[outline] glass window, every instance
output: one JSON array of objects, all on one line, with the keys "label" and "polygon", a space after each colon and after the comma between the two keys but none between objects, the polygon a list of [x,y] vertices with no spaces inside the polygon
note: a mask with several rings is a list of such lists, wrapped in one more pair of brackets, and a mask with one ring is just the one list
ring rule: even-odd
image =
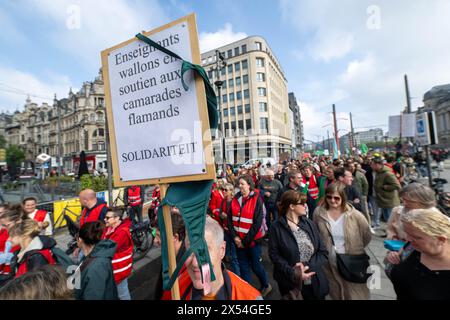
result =
[{"label": "glass window", "polygon": [[233,79],[229,79],[228,81],[229,83],[229,87],[231,87],[229,88],[234,87],[234,80]]},{"label": "glass window", "polygon": [[241,50],[242,48],[242,53],[246,53],[247,51],[247,46],[246,45],[242,45]]},{"label": "glass window", "polygon": [[236,87],[237,86],[241,85],[241,77],[236,77],[235,80]]},{"label": "glass window", "polygon": [[264,67],[264,59],[262,58],[256,58],[256,63],[257,67]]},{"label": "glass window", "polygon": [[242,95],[241,91],[237,91],[236,94],[236,100],[241,100],[242,99]]},{"label": "glass window", "polygon": [[243,120],[239,120],[238,123],[238,127],[240,130],[244,130],[244,121]]},{"label": "glass window", "polygon": [[237,111],[238,115],[241,114],[242,114],[243,108],[242,110],[242,105],[238,105],[237,107]]},{"label": "glass window", "polygon": [[230,103],[232,101],[234,101],[235,95],[234,97],[234,93],[230,93],[229,95],[229,99]]},{"label": "glass window", "polygon": [[243,60],[242,63],[242,69],[244,70],[248,68],[248,61],[247,60]]},{"label": "glass window", "polygon": [[240,62],[238,62],[234,64],[235,68],[235,72],[241,71],[240,70]]},{"label": "glass window", "polygon": [[222,88],[225,89],[227,88],[227,81],[225,80],[226,81],[222,81]]},{"label": "glass window", "polygon": [[237,48],[234,48],[234,54],[235,56],[239,55],[239,47],[235,47]]},{"label": "glass window", "polygon": [[228,102],[227,101],[227,96],[225,93],[222,97],[223,104],[224,103]]},{"label": "glass window", "polygon": [[263,130],[266,131],[268,130],[268,118],[260,118],[260,128],[263,132]]},{"label": "glass window", "polygon": [[245,90],[244,91],[244,99],[247,98],[249,98],[249,90],[247,89]]},{"label": "glass window", "polygon": [[225,135],[227,135],[227,133],[229,130],[229,123],[225,123],[224,125]]},{"label": "glass window", "polygon": [[223,109],[224,118],[225,117],[229,116],[228,115],[228,108],[227,108]]},{"label": "glass window", "polygon": [[231,74],[233,69],[233,65],[231,64],[229,65],[228,66],[228,73]]},{"label": "glass window", "polygon": [[250,130],[252,126],[251,125],[251,119],[246,119],[246,130]]},{"label": "glass window", "polygon": [[249,83],[248,82],[248,75],[243,75],[242,79],[243,77],[242,81],[243,80],[244,85],[245,84]]},{"label": "glass window", "polygon": [[263,97],[267,96],[266,95],[266,88],[259,87],[258,90],[258,96]]},{"label": "glass window", "polygon": [[261,52],[262,48],[262,43],[260,42],[255,42],[256,46],[256,50],[260,50]]},{"label": "glass window", "polygon": [[227,55],[228,53],[228,58],[231,58],[232,56],[232,49],[228,50]]},{"label": "glass window", "polygon": [[265,82],[265,74],[260,72],[258,72],[257,75],[257,81],[261,82]]},{"label": "glass window", "polygon": [[235,107],[231,107],[230,110],[230,115],[233,116],[235,115]]},{"label": "glass window", "polygon": [[98,135],[100,136],[104,136],[104,129],[103,128],[99,128],[98,131]]},{"label": "glass window", "polygon": [[267,112],[267,103],[263,102],[259,102],[259,111],[263,112]]},{"label": "glass window", "polygon": [[250,104],[245,104],[245,113],[250,113]]},{"label": "glass window", "polygon": [[213,77],[213,73],[211,69],[209,72],[208,70],[208,75],[209,79],[212,79]]},{"label": "glass window", "polygon": [[222,68],[221,71],[221,75],[225,75],[226,73],[226,68]]}]

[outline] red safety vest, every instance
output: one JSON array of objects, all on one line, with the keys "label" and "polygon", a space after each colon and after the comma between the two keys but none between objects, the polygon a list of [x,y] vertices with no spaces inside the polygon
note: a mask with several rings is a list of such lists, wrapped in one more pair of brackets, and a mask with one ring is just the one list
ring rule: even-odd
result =
[{"label": "red safety vest", "polygon": [[[313,174],[309,179],[308,192],[312,199],[316,200],[318,198],[319,194],[319,190],[316,178]],[[307,183],[305,176],[303,179],[303,183]]]},{"label": "red safety vest", "polygon": [[141,187],[137,186],[133,186],[129,188],[128,189],[128,202],[130,206],[136,206],[140,205],[142,200],[140,195],[141,191]]},{"label": "red safety vest", "polygon": [[44,221],[47,214],[48,213],[44,210],[37,210],[34,216],[34,220],[38,222],[42,222]]},{"label": "red safety vest", "polygon": [[80,228],[85,224],[83,223],[89,222],[98,221],[100,216],[101,211],[106,205],[105,203],[101,203],[91,210],[87,218],[86,219],[86,214],[88,209],[86,208],[83,209],[82,214],[80,221]]},{"label": "red safety vest", "polygon": [[231,202],[229,205],[226,199],[225,197],[222,201],[221,206],[221,212],[219,213],[223,213],[226,215],[225,219],[221,220],[220,223],[225,231],[228,232],[229,230],[228,226],[228,222],[227,218],[228,212],[231,207]]},{"label": "red safety vest", "polygon": [[[242,195],[240,198],[242,205],[239,202],[238,198],[234,197],[231,204],[231,209],[233,226],[238,236],[243,240],[250,230],[253,223],[254,213],[255,209],[259,196],[256,192],[252,191],[247,199],[244,201]],[[263,238],[264,234],[262,227],[260,229],[253,240],[257,240]]]},{"label": "red safety vest", "polygon": [[[52,265],[56,264],[56,260],[54,258],[52,253],[50,249],[42,249],[44,250],[39,250],[38,252],[43,255],[48,262],[48,263]],[[23,260],[19,265],[17,271],[15,275],[16,278],[21,276],[22,275],[28,273],[27,260]]]}]

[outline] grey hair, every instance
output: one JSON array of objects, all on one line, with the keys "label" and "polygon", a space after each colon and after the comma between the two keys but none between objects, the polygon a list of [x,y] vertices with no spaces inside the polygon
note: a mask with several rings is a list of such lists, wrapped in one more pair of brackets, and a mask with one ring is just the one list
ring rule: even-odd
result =
[{"label": "grey hair", "polygon": [[213,219],[209,216],[206,217],[205,226],[205,233],[208,232],[212,236],[216,246],[218,248],[223,244],[224,240],[224,232],[222,228],[218,223],[217,221]]},{"label": "grey hair", "polygon": [[423,207],[423,209],[431,208],[436,206],[436,202],[435,193],[432,189],[420,183],[411,183],[406,186],[402,189],[400,193],[400,197],[403,197],[410,201],[418,203]]}]

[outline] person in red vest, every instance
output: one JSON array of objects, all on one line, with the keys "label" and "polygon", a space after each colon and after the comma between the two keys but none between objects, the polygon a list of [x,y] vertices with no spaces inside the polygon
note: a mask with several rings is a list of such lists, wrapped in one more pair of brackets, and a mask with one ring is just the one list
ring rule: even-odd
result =
[{"label": "person in red vest", "polygon": [[265,233],[263,228],[264,208],[263,201],[258,192],[255,192],[253,180],[250,175],[244,175],[239,177],[239,191],[232,200],[230,211],[227,215],[229,230],[237,248],[237,255],[242,278],[248,282],[252,280],[251,269],[256,274],[261,284],[261,292],[264,297],[273,289],[269,282],[267,274],[261,262],[261,244]]},{"label": "person in red vest", "polygon": [[28,217],[37,221],[39,226],[42,230],[41,234],[49,236],[53,236],[53,230],[50,216],[47,211],[43,210],[36,209],[37,199],[33,197],[27,197],[22,202],[22,206],[24,211],[28,216]]},{"label": "person in red vest", "polygon": [[319,198],[319,179],[314,175],[310,164],[304,163],[301,170],[302,174],[302,179],[303,184],[307,186],[307,195],[308,201],[307,199],[308,211],[308,216],[311,220],[314,211],[317,205]]},{"label": "person in red vest", "polygon": [[[227,270],[222,262],[225,252],[226,243],[224,239],[223,229],[219,226],[218,222],[207,216],[205,224],[205,239],[208,245],[208,250],[216,280],[209,283],[206,287],[202,280],[201,268],[198,264],[196,257],[193,253],[186,261],[186,270],[181,273],[178,279],[181,300],[262,300],[260,292],[254,288],[248,283],[232,272]],[[162,298],[170,299],[171,295],[167,294],[168,295]],[[186,246],[189,247],[189,242],[186,238]]]},{"label": "person in red vest", "polygon": [[105,217],[105,221],[106,227],[103,232],[102,239],[109,239],[113,241],[117,244],[116,250],[112,260],[112,264],[115,282],[117,286],[118,295],[120,300],[131,300],[127,279],[130,275],[132,271],[133,255],[133,242],[131,236],[130,229],[131,221],[126,217],[122,222],[123,211],[117,208],[109,208]]},{"label": "person in red vest", "polygon": [[224,190],[223,186],[224,184],[222,178],[217,181],[216,187],[212,190],[211,197],[209,204],[209,208],[211,216],[211,217],[220,223],[220,207],[222,202],[224,198]]},{"label": "person in red vest", "polygon": [[80,203],[83,208],[80,220],[80,228],[87,222],[99,221],[103,222],[106,215],[107,210],[107,206],[105,202],[99,199],[97,199],[96,194],[93,190],[89,189],[84,189],[86,190],[81,191],[79,195]]},{"label": "person in red vest", "polygon": [[142,208],[144,200],[145,194],[145,188],[141,186],[132,186],[125,188],[124,196],[124,200],[125,206],[129,208],[129,213],[132,223],[136,222],[135,221],[135,215],[137,215],[139,223],[141,223],[143,219],[142,216]]},{"label": "person in red vest", "polygon": [[52,265],[57,264],[51,250],[56,245],[56,241],[49,237],[40,235],[41,229],[36,221],[31,219],[25,219],[20,223],[13,226],[9,231],[10,238],[12,245],[20,245],[21,249],[15,252],[11,262],[11,270],[12,274],[15,278],[19,277],[28,272],[33,271],[42,266],[50,264]]}]

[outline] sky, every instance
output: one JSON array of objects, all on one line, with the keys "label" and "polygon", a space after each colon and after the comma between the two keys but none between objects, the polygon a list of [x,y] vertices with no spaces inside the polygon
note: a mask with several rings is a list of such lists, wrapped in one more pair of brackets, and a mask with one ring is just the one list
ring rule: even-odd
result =
[{"label": "sky", "polygon": [[389,116],[399,114],[406,105],[404,74],[408,76],[413,111],[423,105],[423,95],[434,86],[450,83],[450,1],[444,0],[319,0],[229,0],[225,1],[137,0],[6,0],[0,2],[0,106],[0,112],[22,110],[28,93],[34,103],[52,102],[54,94],[59,98],[66,97],[71,87],[75,93],[85,81],[94,81],[100,67],[100,51],[129,39],[142,30],[148,31],[194,12],[196,16],[201,52],[207,51],[252,35],[259,35],[265,38],[285,72],[289,92],[294,92],[300,106],[306,140],[318,141],[332,132],[332,104],[336,105],[339,135],[346,134],[350,128],[349,113],[352,113],[355,132],[380,126],[386,132]]}]

